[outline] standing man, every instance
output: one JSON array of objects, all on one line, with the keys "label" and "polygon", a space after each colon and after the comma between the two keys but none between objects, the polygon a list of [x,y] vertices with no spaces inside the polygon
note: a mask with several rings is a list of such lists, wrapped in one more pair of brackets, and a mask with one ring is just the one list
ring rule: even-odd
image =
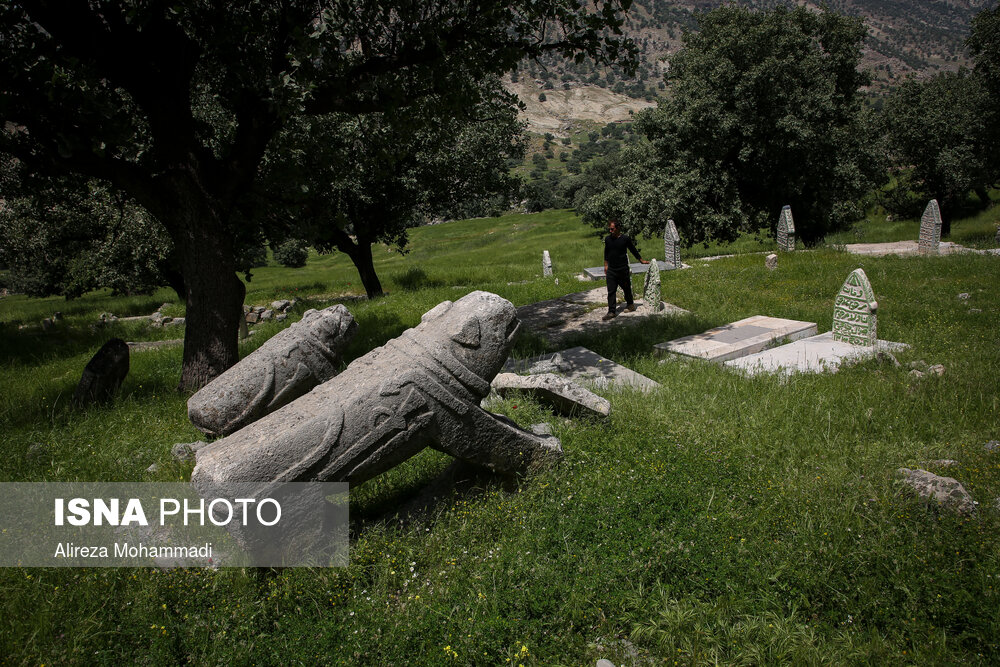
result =
[{"label": "standing man", "polygon": [[619,222],[611,219],[608,224],[609,235],[604,240],[604,266],[606,277],[608,301],[608,312],[602,319],[607,321],[617,316],[616,310],[617,288],[621,286],[625,295],[627,312],[633,312],[637,309],[634,304],[631,282],[631,273],[628,260],[627,251],[631,251],[641,264],[649,264],[649,260],[643,260],[633,241],[629,236],[622,233]]}]

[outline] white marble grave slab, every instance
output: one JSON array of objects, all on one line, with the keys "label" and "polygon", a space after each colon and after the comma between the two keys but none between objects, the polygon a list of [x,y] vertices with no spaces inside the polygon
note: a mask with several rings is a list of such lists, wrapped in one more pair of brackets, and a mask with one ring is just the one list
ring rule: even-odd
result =
[{"label": "white marble grave slab", "polygon": [[875,346],[859,346],[834,340],[832,331],[817,336],[801,339],[785,345],[740,358],[724,362],[726,366],[738,368],[751,375],[762,373],[780,373],[789,374],[797,372],[815,373],[827,371],[834,372],[845,362],[874,357],[879,351],[893,351],[909,348],[907,344],[880,340],[876,341]]},{"label": "white marble grave slab", "polygon": [[509,359],[503,368],[504,372],[527,374],[551,373],[568,378],[580,384],[588,385],[597,389],[605,389],[613,385],[635,388],[646,391],[659,387],[659,383],[630,369],[605,358],[590,350],[581,346],[567,349],[524,360]]},{"label": "white marble grave slab", "polygon": [[[584,268],[583,274],[592,280],[605,278],[606,276],[603,266]],[[632,275],[643,274],[648,270],[649,265],[636,262],[629,264],[630,271]],[[659,271],[676,270],[678,267],[661,260],[656,260]],[[688,268],[689,267],[683,266],[679,268]]]},{"label": "white marble grave slab", "polygon": [[695,357],[717,362],[721,362],[742,357],[759,352],[782,341],[793,341],[817,334],[817,327],[815,323],[757,315],[698,334],[687,336],[653,346],[654,350],[661,355],[672,353]]}]

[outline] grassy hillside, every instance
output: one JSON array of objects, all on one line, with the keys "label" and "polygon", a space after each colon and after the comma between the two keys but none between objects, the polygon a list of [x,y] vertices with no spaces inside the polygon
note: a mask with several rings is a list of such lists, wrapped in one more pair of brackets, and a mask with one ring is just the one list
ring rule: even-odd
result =
[{"label": "grassy hillside", "polygon": [[[975,255],[922,258],[861,258],[830,249],[781,255],[778,271],[768,272],[758,254],[743,254],[661,274],[665,299],[692,312],[597,336],[582,334],[573,340],[655,379],[662,387],[649,395],[624,390],[604,392],[614,406],[610,421],[566,420],[524,396],[504,400],[498,410],[524,426],[547,420],[564,443],[564,461],[512,483],[485,477],[457,488],[444,481],[437,501],[419,496],[450,465],[448,457],[430,450],[351,492],[351,565],[341,570],[203,570],[7,569],[0,572],[0,655],[13,664],[212,663],[387,665],[584,665],[606,656],[616,664],[843,664],[994,664],[1000,660],[1000,508],[1000,453],[988,454],[982,444],[1000,438],[1000,299],[1000,258]],[[9,297],[0,301],[0,426],[4,434],[3,481],[186,480],[191,468],[171,460],[170,445],[200,437],[186,419],[183,397],[174,392],[181,356],[179,347],[136,352],[121,395],[112,405],[75,412],[66,406],[81,369],[98,345],[115,334],[135,341],[177,334],[132,323],[89,330],[100,312],[148,313],[173,295],[163,291],[147,298],[116,299],[98,293],[73,302]],[[477,288],[495,292],[520,305],[590,287],[572,275],[601,261],[599,237],[566,212],[449,223],[416,229],[407,256],[376,248],[376,266],[390,295],[374,302],[347,301],[361,328],[347,355],[350,361],[418,322],[424,310]],[[713,365],[652,357],[650,345],[756,314],[816,321],[821,332],[831,329],[832,298],[851,269],[866,270],[880,305],[880,337],[912,345],[894,364],[872,360],[831,375],[743,378]],[[248,304],[295,295],[301,302],[294,313],[362,292],[346,256],[313,256],[303,269],[261,268],[248,285]],[[914,500],[893,478],[901,465],[956,477],[981,504],[975,517],[961,518]],[[54,333],[18,328],[11,321],[34,322],[60,309],[66,318]],[[912,378],[907,363],[918,360],[945,365],[943,377]],[[990,220],[955,221],[953,235],[981,235]],[[541,250],[551,251],[559,284],[541,277]],[[282,325],[268,324],[240,349],[247,353]],[[545,344],[526,335],[516,354],[538,352]],[[660,256],[659,240],[641,243],[645,256]],[[747,239],[737,249],[767,249],[767,243]],[[956,459],[949,469],[927,462]]]}]

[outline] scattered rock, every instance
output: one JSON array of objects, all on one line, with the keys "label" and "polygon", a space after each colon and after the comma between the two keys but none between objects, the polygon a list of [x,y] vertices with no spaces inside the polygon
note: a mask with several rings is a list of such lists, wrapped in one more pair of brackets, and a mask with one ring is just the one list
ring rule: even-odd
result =
[{"label": "scattered rock", "polygon": [[879,361],[884,363],[886,362],[891,363],[895,367],[901,367],[901,363],[897,359],[892,353],[886,350],[881,350],[876,353],[876,357]]},{"label": "scattered rock", "polygon": [[145,470],[149,473],[154,473],[158,472],[158,465],[155,463],[151,465]]},{"label": "scattered rock", "polygon": [[536,435],[543,436],[549,436],[553,435],[552,432],[551,425],[547,423],[538,423],[530,426],[530,431]]},{"label": "scattered rock", "polygon": [[202,441],[189,443],[178,443],[174,444],[171,450],[172,455],[180,462],[194,462],[197,451],[209,443]]},{"label": "scattered rock", "polygon": [[585,282],[589,282],[590,278],[585,275],[581,273],[582,274],[576,274],[575,277],[578,281]]},{"label": "scattered rock", "polygon": [[280,314],[276,315],[275,320],[279,322],[287,320],[288,316],[286,313],[278,313]]},{"label": "scattered rock", "polygon": [[266,309],[264,306],[254,306],[252,310],[256,313],[259,314],[263,313]]},{"label": "scattered rock", "polygon": [[340,353],[356,332],[358,323],[343,305],[335,305],[321,311],[308,310],[301,320],[270,339],[259,348],[194,394],[188,401],[188,417],[198,429],[210,435],[228,435],[291,402],[334,376],[338,370]]},{"label": "scattered rock", "polygon": [[260,315],[260,321],[270,321],[274,316],[274,312],[269,309],[265,309]]},{"label": "scattered rock", "polygon": [[767,269],[772,270],[776,270],[778,265],[778,257],[776,253],[772,253],[767,255],[765,259],[765,265]]},{"label": "scattered rock", "polygon": [[924,377],[924,373],[919,370],[914,369],[909,372],[909,376],[915,379],[920,379]]},{"label": "scattered rock", "polygon": [[502,397],[513,391],[525,392],[553,406],[562,413],[570,416],[582,413],[605,417],[610,414],[610,402],[569,380],[551,373],[523,376],[512,373],[501,373],[492,381],[492,387]]},{"label": "scattered rock", "polygon": [[902,482],[913,489],[921,498],[934,500],[944,507],[960,514],[972,514],[975,510],[976,503],[964,488],[961,483],[953,478],[939,476],[921,469],[913,470],[905,468],[899,468],[897,473],[903,476]]},{"label": "scattered rock", "polygon": [[29,446],[26,456],[28,460],[34,462],[48,454],[49,448],[47,444],[42,442],[36,442]]},{"label": "scattered rock", "polygon": [[177,326],[184,326],[186,322],[186,318],[182,317],[177,318],[168,318],[170,319],[169,323],[165,318],[164,325]]},{"label": "scattered rock", "polygon": [[556,278],[554,280],[554,285],[559,285],[559,280],[560,279]]},{"label": "scattered rock", "polygon": [[982,311],[981,309],[977,308],[970,308],[968,312],[971,313],[981,313]]},{"label": "scattered rock", "polygon": [[958,461],[950,459],[941,459],[937,460],[925,461],[924,464],[933,467],[953,467],[958,465]]},{"label": "scattered rock", "polygon": [[940,377],[944,375],[945,371],[945,367],[941,364],[936,364],[928,368],[928,373],[932,373]]},{"label": "scattered rock", "polygon": [[1000,441],[995,440],[991,440],[984,445],[984,448],[986,451],[991,453],[996,451],[1000,451]]},{"label": "scattered rock", "polygon": [[596,661],[596,667],[615,667],[614,663],[606,659],[600,659]]},{"label": "scattered rock", "polygon": [[271,303],[271,309],[278,311],[285,311],[290,307],[291,303],[289,300],[276,300]]},{"label": "scattered rock", "polygon": [[921,371],[925,371],[928,369],[928,365],[926,361],[922,360],[916,360],[918,361],[913,361],[908,364],[909,368]]},{"label": "scattered rock", "polygon": [[961,300],[967,300],[971,297],[969,293],[961,293],[959,294],[958,294],[957,298]]},{"label": "scattered rock", "polygon": [[79,406],[83,406],[107,400],[119,389],[129,371],[129,345],[119,338],[113,338],[103,345],[86,365],[73,397],[73,402]]},{"label": "scattered rock", "polygon": [[258,313],[251,311],[245,317],[245,321],[250,324],[254,324],[258,322],[260,318]]}]

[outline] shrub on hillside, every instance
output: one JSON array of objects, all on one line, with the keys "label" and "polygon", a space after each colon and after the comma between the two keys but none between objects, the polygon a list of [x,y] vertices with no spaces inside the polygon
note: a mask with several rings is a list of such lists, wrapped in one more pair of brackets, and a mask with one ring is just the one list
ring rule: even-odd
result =
[{"label": "shrub on hillside", "polygon": [[289,239],[277,247],[274,251],[275,260],[284,266],[291,268],[298,268],[305,265],[308,255],[307,245],[305,241],[298,239]]}]

